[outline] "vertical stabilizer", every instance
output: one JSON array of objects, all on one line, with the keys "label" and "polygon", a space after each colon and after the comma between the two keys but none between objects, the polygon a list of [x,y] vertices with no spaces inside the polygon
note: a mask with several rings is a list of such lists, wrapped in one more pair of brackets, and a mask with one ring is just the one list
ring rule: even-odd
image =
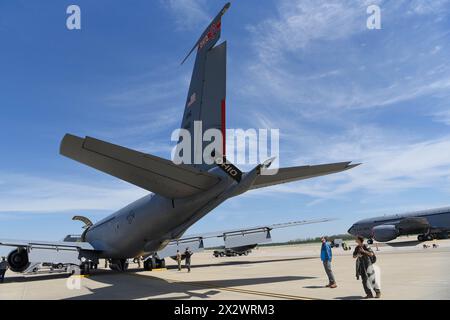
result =
[{"label": "vertical stabilizer", "polygon": [[[202,170],[207,170],[214,166],[214,164],[209,165],[205,163],[202,155],[204,149],[210,142],[205,142],[196,145],[195,140],[199,141],[207,129],[217,129],[222,133],[221,150],[216,150],[221,154],[225,154],[226,104],[226,66],[227,46],[226,41],[216,46],[220,38],[222,23],[222,16],[230,6],[229,2],[213,20],[203,33],[189,54],[183,61],[184,62],[197,47],[197,53],[188,94],[183,118],[181,128],[190,131],[191,140],[191,159],[190,163]],[[201,123],[201,137],[198,137],[199,133],[198,128],[199,123]],[[195,123],[197,123],[197,130],[195,130]],[[211,158],[213,159],[215,155],[212,153]],[[196,131],[197,136],[193,135]]]}]

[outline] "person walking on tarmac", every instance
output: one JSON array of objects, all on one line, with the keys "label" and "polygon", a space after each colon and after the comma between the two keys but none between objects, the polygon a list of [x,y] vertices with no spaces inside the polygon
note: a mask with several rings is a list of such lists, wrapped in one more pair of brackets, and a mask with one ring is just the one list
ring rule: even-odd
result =
[{"label": "person walking on tarmac", "polygon": [[178,271],[181,271],[182,267],[181,266],[182,260],[182,256],[179,250],[177,250],[176,257],[176,259],[178,267]]},{"label": "person walking on tarmac", "polygon": [[332,252],[331,247],[327,240],[328,240],[327,237],[323,236],[321,240],[322,241],[321,254],[321,259],[323,263],[324,268],[329,280],[329,282],[326,286],[326,287],[331,288],[335,288],[337,287],[333,272],[332,271],[331,265],[332,259]]},{"label": "person walking on tarmac", "polygon": [[361,277],[362,282],[364,290],[366,294],[365,300],[366,299],[374,298],[371,288],[375,291],[376,295],[375,298],[381,298],[381,294],[380,285],[377,280],[375,270],[373,265],[376,261],[376,256],[371,248],[364,244],[364,239],[362,236],[358,236],[356,240],[357,246],[354,251],[353,256],[356,260],[356,277],[359,281],[359,277]]},{"label": "person walking on tarmac", "polygon": [[186,248],[184,255],[185,255],[185,265],[188,270],[189,273],[191,270],[191,257],[193,253],[188,249],[190,248]]}]

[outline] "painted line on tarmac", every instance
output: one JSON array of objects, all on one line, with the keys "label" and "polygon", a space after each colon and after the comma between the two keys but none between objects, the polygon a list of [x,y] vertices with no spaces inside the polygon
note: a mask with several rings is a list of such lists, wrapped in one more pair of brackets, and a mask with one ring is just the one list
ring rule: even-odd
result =
[{"label": "painted line on tarmac", "polygon": [[[232,287],[221,287],[212,283],[200,283],[202,284],[197,283],[180,281],[172,281],[172,283],[183,284],[200,287],[209,288],[213,288],[218,290],[227,291],[246,294],[262,296],[292,300],[321,300],[316,298],[315,298],[283,294],[275,293],[260,291],[251,290]],[[165,279],[168,280],[170,279]]]}]

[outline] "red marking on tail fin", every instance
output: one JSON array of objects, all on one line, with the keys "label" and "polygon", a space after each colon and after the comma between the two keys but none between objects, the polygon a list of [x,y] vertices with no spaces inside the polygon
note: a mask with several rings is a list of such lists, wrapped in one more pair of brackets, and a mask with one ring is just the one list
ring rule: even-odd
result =
[{"label": "red marking on tail fin", "polygon": [[223,148],[222,153],[223,151],[223,156],[226,156],[226,103],[225,99],[223,99],[221,105],[221,127],[223,142]]}]

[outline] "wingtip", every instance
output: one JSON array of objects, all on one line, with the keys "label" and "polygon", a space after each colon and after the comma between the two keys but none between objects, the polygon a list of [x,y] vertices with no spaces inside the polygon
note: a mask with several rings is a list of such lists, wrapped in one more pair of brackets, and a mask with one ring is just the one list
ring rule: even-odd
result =
[{"label": "wingtip", "polygon": [[351,169],[359,166],[363,164],[361,163],[357,163],[353,164],[350,162],[347,166],[348,169]]}]

